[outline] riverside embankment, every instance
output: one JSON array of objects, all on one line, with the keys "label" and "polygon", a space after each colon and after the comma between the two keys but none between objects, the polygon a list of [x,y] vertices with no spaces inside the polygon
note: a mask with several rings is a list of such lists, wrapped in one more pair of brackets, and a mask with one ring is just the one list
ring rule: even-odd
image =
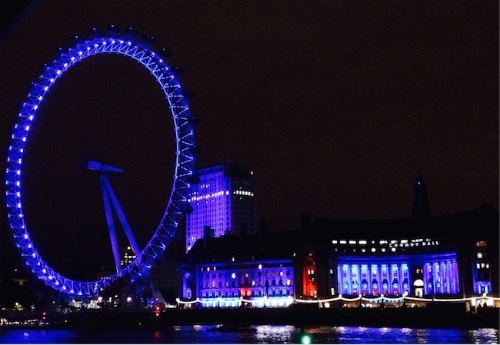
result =
[{"label": "riverside embankment", "polygon": [[424,308],[318,308],[312,305],[295,305],[285,309],[277,308],[206,309],[167,309],[162,312],[112,309],[108,310],[84,310],[68,313],[12,313],[2,315],[2,328],[78,328],[101,329],[134,329],[159,328],[177,325],[202,324],[220,324],[237,326],[246,325],[292,325],[300,327],[317,326],[355,326],[378,327],[439,328],[462,328],[466,329],[483,328],[499,328],[500,308],[482,308],[474,312],[465,312],[462,305],[454,304],[450,305],[431,305]]}]

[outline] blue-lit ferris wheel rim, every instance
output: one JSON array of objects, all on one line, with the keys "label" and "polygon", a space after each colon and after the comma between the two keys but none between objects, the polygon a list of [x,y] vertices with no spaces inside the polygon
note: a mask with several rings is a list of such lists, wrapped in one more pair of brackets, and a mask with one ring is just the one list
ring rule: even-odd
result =
[{"label": "blue-lit ferris wheel rim", "polygon": [[[93,297],[120,277],[129,276],[131,282],[147,276],[156,259],[160,258],[177,231],[177,227],[188,206],[189,179],[193,173],[196,148],[194,141],[193,119],[186,99],[183,95],[183,90],[172,69],[162,58],[147,46],[132,40],[119,37],[108,36],[88,40],[78,43],[66,51],[62,51],[54,61],[44,69],[37,82],[33,83],[26,99],[21,105],[17,121],[14,127],[7,156],[6,183],[6,202],[9,223],[16,245],[27,265],[37,277],[53,288],[70,295]],[[76,281],[63,276],[53,270],[42,258],[36,249],[31,239],[25,222],[22,205],[22,169],[24,149],[28,140],[29,131],[44,98],[59,77],[73,65],[87,58],[100,54],[116,54],[126,56],[135,60],[149,70],[159,84],[167,99],[172,116],[176,138],[176,158],[173,185],[166,210],[159,225],[151,239],[135,261],[110,278],[96,281]]]}]

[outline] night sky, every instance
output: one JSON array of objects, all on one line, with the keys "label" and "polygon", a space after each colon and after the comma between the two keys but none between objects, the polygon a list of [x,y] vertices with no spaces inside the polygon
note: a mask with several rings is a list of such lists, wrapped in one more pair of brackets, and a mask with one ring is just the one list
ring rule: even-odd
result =
[{"label": "night sky", "polygon": [[[45,1],[33,3],[3,30],[0,53],[1,171],[5,171],[5,158],[13,124],[17,121],[19,106],[42,71],[42,65],[55,59],[57,47],[70,48],[72,35],[86,36],[92,26],[105,31],[110,23],[123,30],[130,25],[138,30],[138,38],[146,34],[155,36],[155,48],[167,47],[173,52],[167,63],[187,71],[180,79],[181,85],[196,95],[189,101],[191,112],[202,120],[194,135],[203,152],[196,160],[197,168],[226,161],[251,166],[255,171],[259,220],[264,218],[269,230],[298,229],[302,212],[308,212],[315,218],[368,219],[404,218],[411,216],[414,182],[420,172],[426,180],[432,214],[439,215],[462,212],[488,204],[499,210],[499,174],[498,1],[114,1]],[[23,207],[29,231],[42,257],[57,271],[76,279],[93,279],[100,266],[113,264],[98,176],[81,168],[80,162],[87,158],[125,169],[123,175],[110,180],[141,247],[150,239],[165,209],[171,187],[174,161],[174,133],[167,103],[153,77],[140,64],[122,56],[106,55],[83,60],[62,76],[45,99],[30,132],[23,165]],[[10,253],[12,242],[7,227],[5,207],[2,207],[2,253]]]}]

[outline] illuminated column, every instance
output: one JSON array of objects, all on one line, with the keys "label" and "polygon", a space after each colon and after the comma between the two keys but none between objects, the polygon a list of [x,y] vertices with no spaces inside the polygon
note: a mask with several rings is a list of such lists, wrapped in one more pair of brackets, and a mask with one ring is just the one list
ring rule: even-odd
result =
[{"label": "illuminated column", "polygon": [[449,266],[449,260],[442,262],[443,278],[443,283],[442,281],[443,287],[443,292],[448,294],[450,293],[449,286],[449,277],[450,273]]},{"label": "illuminated column", "polygon": [[449,284],[450,278],[450,260],[445,260],[447,261],[443,261],[442,265],[443,275],[443,293],[445,293],[449,294],[450,292],[450,282]]},{"label": "illuminated column", "polygon": [[443,292],[448,294],[450,293],[449,286],[449,278],[450,272],[449,267],[449,260],[443,262]]},{"label": "illuminated column", "polygon": [[378,264],[373,264],[371,265],[370,276],[370,290],[372,294],[379,295],[380,293],[380,281],[379,272],[380,272]]},{"label": "illuminated column", "polygon": [[429,287],[429,281],[432,273],[430,269],[430,267],[431,267],[429,263],[424,263],[422,269],[423,267],[423,274],[422,279],[424,283],[424,294],[427,295],[428,295],[430,290]]},{"label": "illuminated column", "polygon": [[433,264],[433,269],[434,283],[433,288],[435,292],[436,293],[440,293],[440,277],[439,262],[435,261]]},{"label": "illuminated column", "polygon": [[398,263],[400,264],[397,264],[397,268],[398,284],[398,293],[399,295],[403,295],[404,291],[403,282],[404,281],[402,269],[402,264]]},{"label": "illuminated column", "polygon": [[461,290],[460,287],[458,271],[457,264],[453,259],[452,264],[452,279],[451,292],[453,293],[457,293]]},{"label": "illuminated column", "polygon": [[457,293],[460,291],[459,284],[459,278],[457,265],[456,261],[453,261],[452,264],[452,283],[451,292],[453,293]]},{"label": "illuminated column", "polygon": [[349,267],[347,264],[343,264],[342,267],[341,273],[342,271],[342,273],[340,290],[342,294],[348,294],[349,292],[349,285],[348,281],[349,277],[348,273]]},{"label": "illuminated column", "polygon": [[400,271],[401,269],[401,280],[400,284],[401,288],[401,293],[403,294],[406,292],[410,293],[409,292],[409,287],[408,281],[409,283],[408,274],[408,268],[407,264],[401,264]]},{"label": "illuminated column", "polygon": [[341,294],[343,293],[342,286],[343,282],[342,278],[343,274],[342,267],[339,263],[337,266],[337,285],[338,283],[337,290],[339,294]]},{"label": "illuminated column", "polygon": [[352,284],[351,289],[351,293],[354,294],[359,294],[360,286],[359,287],[360,282],[359,265],[357,264],[352,264],[351,267],[352,278],[351,283]]},{"label": "illuminated column", "polygon": [[346,279],[348,288],[348,294],[352,294],[351,271],[351,264],[348,264],[346,273],[347,273]]},{"label": "illuminated column", "polygon": [[[399,288],[398,269],[398,265],[396,264],[391,264],[390,267],[390,273],[391,271],[390,278],[389,294],[394,294],[398,293],[399,295]],[[394,285],[397,284],[396,286]]]},{"label": "illuminated column", "polygon": [[370,289],[369,288],[369,284],[370,284],[368,280],[369,280],[368,265],[364,264],[362,264],[361,267],[361,294],[364,295],[365,293],[368,294]]},{"label": "illuminated column", "polygon": [[381,267],[381,275],[382,281],[378,284],[381,284],[381,291],[384,295],[388,294],[389,290],[389,286],[390,284],[388,274],[388,269],[387,264],[382,264]]},{"label": "illuminated column", "polygon": [[368,292],[369,294],[373,294],[373,275],[374,265],[370,265],[369,267],[368,274]]},{"label": "illuminated column", "polygon": [[434,264],[434,269],[436,278],[435,283],[435,287],[436,293],[441,293],[442,285],[442,278],[441,263],[438,261],[437,260]]}]

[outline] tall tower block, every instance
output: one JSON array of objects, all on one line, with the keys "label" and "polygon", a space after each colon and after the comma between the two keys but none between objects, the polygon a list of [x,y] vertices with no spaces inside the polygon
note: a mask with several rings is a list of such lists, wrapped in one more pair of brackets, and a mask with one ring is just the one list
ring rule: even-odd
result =
[{"label": "tall tower block", "polygon": [[197,240],[205,236],[205,228],[209,227],[214,237],[219,237],[225,234],[252,234],[257,232],[256,220],[255,183],[252,169],[238,164],[224,163],[196,170],[196,174],[200,179],[195,183],[191,184],[189,202],[193,211],[186,216],[186,252],[188,252]]},{"label": "tall tower block", "polygon": [[414,224],[417,229],[423,229],[428,226],[429,221],[431,216],[431,212],[428,200],[427,191],[427,187],[422,176],[419,175],[416,180],[414,187],[414,195],[413,216]]}]

